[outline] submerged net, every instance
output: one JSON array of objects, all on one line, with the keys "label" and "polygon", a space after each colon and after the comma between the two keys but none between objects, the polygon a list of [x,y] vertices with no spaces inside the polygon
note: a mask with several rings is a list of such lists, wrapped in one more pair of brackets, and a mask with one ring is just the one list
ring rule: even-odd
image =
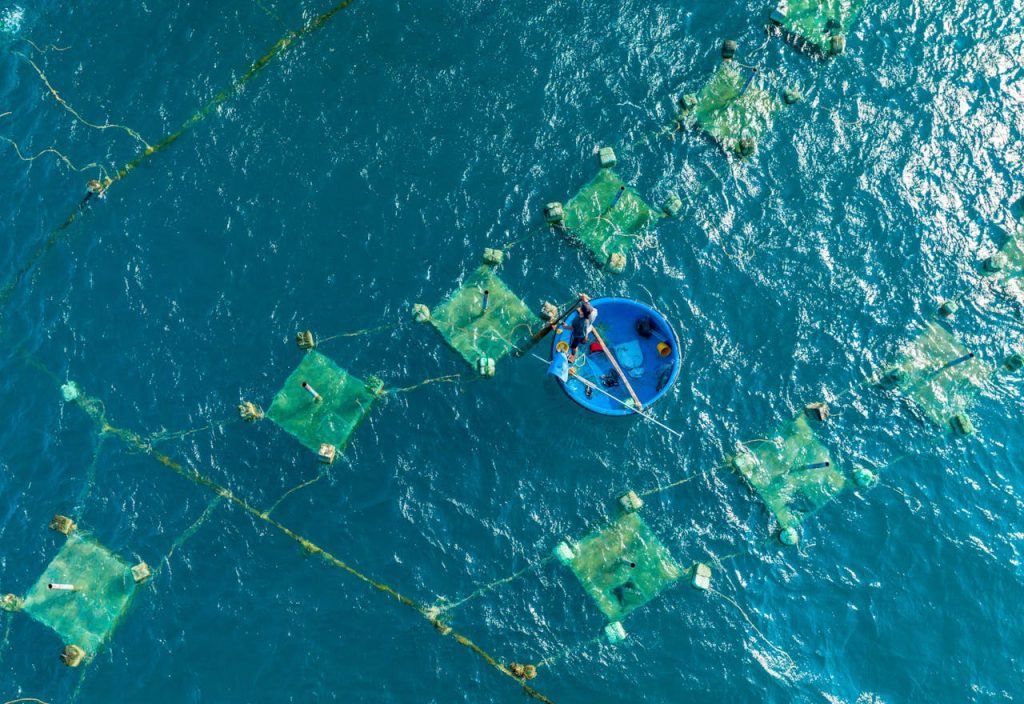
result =
[{"label": "submerged net", "polygon": [[592,597],[603,614],[611,621],[617,621],[648,602],[681,577],[685,571],[677,565],[669,552],[636,513],[624,513],[610,525],[587,536],[576,547],[575,556],[568,564],[587,592]]},{"label": "submerged net", "polygon": [[773,13],[773,20],[779,24],[789,39],[801,47],[806,46],[824,55],[839,53],[832,50],[832,37],[845,36],[864,7],[864,0],[784,0],[785,11]]},{"label": "submerged net", "polygon": [[752,69],[732,61],[724,61],[697,95],[684,98],[682,121],[688,127],[701,130],[727,150],[744,154],[740,140],[751,140],[755,143],[771,128],[774,115],[784,107],[783,101],[760,86],[764,79],[753,73]]},{"label": "submerged net", "polygon": [[[540,329],[541,321],[508,287],[494,272],[491,267],[486,265],[479,268],[441,305],[432,312],[430,322],[440,333],[447,343],[470,364],[476,366],[481,359],[499,360],[514,351],[528,345],[534,331]],[[483,307],[485,290],[487,293],[487,308]]]},{"label": "submerged net", "polygon": [[565,217],[564,224],[567,231],[584,246],[595,261],[602,266],[608,265],[615,254],[625,257],[634,246],[638,236],[661,217],[661,213],[650,206],[631,188],[627,186],[611,169],[604,168],[565,205]]},{"label": "submerged net", "polygon": [[[92,656],[114,629],[127,608],[137,588],[129,565],[97,542],[76,534],[71,536],[25,597],[23,608],[32,618],[55,631],[65,643],[79,646]],[[48,584],[74,584],[75,591],[50,590]]]},{"label": "submerged net", "polygon": [[968,409],[991,375],[993,370],[975,357],[953,334],[936,322],[928,322],[922,332],[907,347],[897,359],[882,375],[881,385],[896,389],[914,402],[933,423],[944,428],[949,427],[951,420]]},{"label": "submerged net", "polygon": [[[275,396],[266,416],[312,451],[319,451],[322,444],[329,444],[340,450],[346,443],[360,422],[369,412],[382,387],[381,382],[372,377],[365,383],[346,372],[327,357],[317,351],[309,351],[295,371],[287,378],[282,388]],[[321,396],[319,402],[302,385],[304,381]]]},{"label": "submerged net", "polygon": [[828,449],[819,441],[806,417],[802,415],[782,425],[770,441],[744,445],[731,460],[732,467],[746,479],[775,517],[782,528],[795,528],[842,492],[849,481],[835,466]]}]

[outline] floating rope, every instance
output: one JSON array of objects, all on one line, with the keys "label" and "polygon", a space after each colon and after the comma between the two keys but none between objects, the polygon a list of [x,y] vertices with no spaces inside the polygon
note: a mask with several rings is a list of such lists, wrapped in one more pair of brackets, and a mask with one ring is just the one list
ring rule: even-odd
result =
[{"label": "floating rope", "polygon": [[76,520],[80,519],[84,510],[84,506],[90,495],[95,485],[96,473],[102,448],[106,438],[105,434],[100,434],[94,451],[92,460],[86,470],[86,478],[85,483],[75,503],[72,515]]},{"label": "floating rope", "polygon": [[68,50],[72,47],[59,47],[53,44],[48,44],[43,47],[40,46],[30,39],[22,37],[21,40],[27,43],[35,49],[38,53],[44,54],[50,51],[63,52]]},{"label": "floating rope", "polygon": [[390,329],[392,330],[408,326],[404,323],[398,323],[396,324],[391,324],[375,326],[351,332],[341,333],[322,338],[317,341],[317,346],[321,345],[327,342],[342,338],[356,337],[381,331]]},{"label": "floating rope", "polygon": [[161,564],[160,569],[169,561],[174,552],[190,539],[209,518],[213,514],[214,510],[222,504],[224,499],[220,496],[215,496],[210,502],[196,521],[192,524],[173,542],[171,547]]},{"label": "floating rope", "polygon": [[772,642],[757,626],[747,614],[745,610],[732,598],[712,588],[707,591],[720,597],[735,607],[754,631],[769,647],[788,661],[791,671],[798,671],[799,669],[793,658],[783,649]]},{"label": "floating rope", "polygon": [[684,478],[666,485],[660,486],[638,493],[638,496],[645,497],[683,485],[697,478],[703,474],[703,470],[692,474]]},{"label": "floating rope", "polygon": [[455,383],[460,381],[465,376],[462,374],[453,374],[430,378],[410,386],[388,390],[387,393],[397,394],[409,392],[431,384],[442,383]]},{"label": "floating rope", "polygon": [[549,563],[555,559],[552,555],[528,565],[512,574],[481,587],[465,597],[452,601],[442,598],[429,610],[438,616],[454,609],[500,586],[511,582],[525,574]]},{"label": "floating rope", "polygon": [[138,132],[126,126],[107,122],[102,124],[94,123],[86,119],[73,107],[68,103],[52,85],[42,69],[30,58],[22,54],[17,54],[31,65],[50,93],[58,103],[84,125],[99,130],[118,129],[123,131],[147,148],[151,148]]},{"label": "floating rope", "polygon": [[[343,0],[330,9],[313,19],[301,28],[290,32],[271,47],[266,54],[253,63],[246,72],[225,89],[220,92],[185,121],[178,130],[166,136],[154,145],[149,145],[133,160],[126,164],[104,183],[104,190],[121,181],[150,158],[170,146],[195,125],[204,119],[212,110],[238,93],[245,84],[277,57],[311,33],[323,27],[337,14],[352,4],[353,0]],[[0,291],[0,306],[6,305],[26,274],[51,250],[65,230],[78,219],[83,209],[81,205],[76,207],[60,226],[53,230],[43,242]],[[45,81],[45,75],[39,70],[41,76]],[[52,91],[60,101],[59,95]]]},{"label": "floating rope", "polygon": [[[18,144],[11,138],[4,136],[0,136],[0,141],[3,141],[10,145],[14,150],[19,160],[26,162],[32,162],[48,154],[52,154],[70,169],[77,172],[81,172],[90,169],[97,169],[105,178],[105,170],[103,166],[95,162],[90,163],[80,167],[76,166],[65,154],[52,147],[46,148],[31,156],[26,156],[21,150]],[[11,114],[9,113],[4,113],[1,117]]]},{"label": "floating rope", "polygon": [[287,498],[293,493],[316,483],[322,479],[325,475],[324,473],[318,473],[318,475],[312,479],[302,482],[286,491],[264,512],[269,515]]}]

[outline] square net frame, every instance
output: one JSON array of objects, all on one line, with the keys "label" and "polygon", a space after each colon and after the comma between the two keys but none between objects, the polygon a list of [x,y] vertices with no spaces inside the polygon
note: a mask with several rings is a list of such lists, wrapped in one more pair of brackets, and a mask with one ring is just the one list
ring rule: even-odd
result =
[{"label": "square net frame", "polygon": [[644,605],[683,576],[684,570],[676,563],[668,550],[636,512],[622,514],[608,526],[592,533],[579,542],[569,567],[609,621],[617,621]]},{"label": "square net frame", "polygon": [[[23,610],[35,620],[56,632],[66,645],[78,645],[90,656],[94,655],[111,634],[129,606],[137,587],[127,563],[97,542],[79,534],[73,534],[46,568],[39,579],[25,596]],[[75,591],[52,590],[47,587],[52,583],[75,585]]]},{"label": "square net frame", "polygon": [[749,68],[741,66],[734,61],[723,61],[696,96],[696,106],[682,113],[683,122],[691,128],[701,130],[726,150],[739,153],[739,141],[748,137],[756,142],[771,128],[775,115],[785,107],[780,98],[770,93],[760,86],[765,79],[762,75],[751,76]]},{"label": "square net frame", "polygon": [[[323,444],[330,444],[340,450],[345,446],[356,428],[369,412],[378,396],[379,388],[351,375],[323,354],[313,350],[308,352],[295,370],[285,381],[280,391],[275,396],[265,416],[316,453]],[[322,398],[318,403],[302,385],[305,380]]]},{"label": "square net frame", "polygon": [[[533,333],[541,328],[542,322],[511,290],[497,275],[490,266],[485,265],[474,271],[452,295],[432,312],[430,322],[448,344],[474,367],[481,358],[498,360],[517,350],[524,350],[529,346]],[[483,307],[484,290],[488,292],[486,311]]]},{"label": "square net frame", "polygon": [[828,449],[818,438],[806,416],[801,415],[779,427],[771,440],[745,444],[731,460],[732,466],[751,486],[774,516],[783,529],[797,527],[838,496],[848,485],[849,480],[836,466]]},{"label": "square net frame", "polygon": [[888,369],[901,372],[901,381],[894,387],[904,396],[912,400],[928,419],[940,428],[948,428],[952,417],[968,410],[993,373],[993,368],[975,357],[949,367],[952,362],[963,359],[972,352],[938,322],[928,321],[922,332],[907,346]]},{"label": "square net frame", "polygon": [[837,34],[847,34],[863,9],[865,0],[786,0],[786,13],[780,24],[789,40],[797,44],[807,44],[820,54],[827,56],[830,52],[830,38]]},{"label": "square net frame", "polygon": [[[610,169],[601,169],[596,176],[566,203],[564,225],[569,234],[585,248],[596,263],[602,267],[608,264],[613,254],[627,255],[635,246],[639,236],[662,217],[662,213],[649,206],[635,190],[624,183],[621,178]],[[614,200],[623,187],[622,195],[612,208]]]}]

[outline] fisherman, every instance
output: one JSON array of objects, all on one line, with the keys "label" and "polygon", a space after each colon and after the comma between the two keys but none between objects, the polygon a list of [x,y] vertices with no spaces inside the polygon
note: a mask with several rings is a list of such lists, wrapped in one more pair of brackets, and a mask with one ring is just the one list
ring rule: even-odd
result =
[{"label": "fisherman", "polygon": [[576,310],[576,314],[571,327],[570,354],[567,360],[571,363],[575,362],[578,348],[586,342],[592,331],[594,322],[598,314],[598,310],[591,304],[589,296],[584,293],[580,293],[580,304]]}]

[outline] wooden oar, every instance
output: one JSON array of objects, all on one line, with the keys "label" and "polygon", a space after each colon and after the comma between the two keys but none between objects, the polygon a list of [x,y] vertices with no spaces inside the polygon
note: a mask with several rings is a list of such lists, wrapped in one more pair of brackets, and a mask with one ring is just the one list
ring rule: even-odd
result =
[{"label": "wooden oar", "polygon": [[596,328],[592,328],[592,332],[599,343],[602,349],[612,364],[633,400],[636,404],[639,410],[643,410],[643,406],[626,376],[623,372],[616,359],[598,332]]}]

